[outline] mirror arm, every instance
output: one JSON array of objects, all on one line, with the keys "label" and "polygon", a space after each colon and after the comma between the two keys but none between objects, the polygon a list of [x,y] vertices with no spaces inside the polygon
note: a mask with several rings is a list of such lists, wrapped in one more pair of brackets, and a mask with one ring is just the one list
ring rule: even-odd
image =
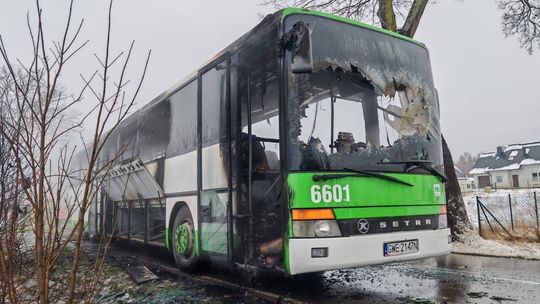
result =
[{"label": "mirror arm", "polygon": [[290,31],[284,34],[278,45],[279,48],[290,51],[293,55],[292,72],[295,73],[311,73],[313,69],[312,49],[311,40],[311,29],[309,25],[302,21],[295,23]]}]

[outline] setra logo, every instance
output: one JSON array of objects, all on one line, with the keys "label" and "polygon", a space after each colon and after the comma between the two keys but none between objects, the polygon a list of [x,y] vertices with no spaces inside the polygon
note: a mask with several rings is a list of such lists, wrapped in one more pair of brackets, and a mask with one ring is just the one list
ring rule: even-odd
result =
[{"label": "setra logo", "polygon": [[357,224],[358,231],[362,234],[366,234],[369,230],[369,222],[365,219],[360,219]]}]

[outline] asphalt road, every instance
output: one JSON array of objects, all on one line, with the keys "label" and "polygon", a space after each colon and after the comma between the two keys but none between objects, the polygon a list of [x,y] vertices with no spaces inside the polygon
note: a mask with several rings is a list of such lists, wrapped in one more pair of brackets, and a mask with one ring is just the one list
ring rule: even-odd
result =
[{"label": "asphalt road", "polygon": [[318,278],[306,278],[305,282],[288,283],[294,288],[289,288],[288,292],[296,298],[313,303],[326,303],[336,301],[342,303],[540,303],[540,261],[530,261],[515,259],[483,257],[451,254],[445,257],[435,258],[396,264],[381,265],[349,270],[326,272]]},{"label": "asphalt road", "polygon": [[[540,303],[540,261],[505,258],[498,258],[452,254],[442,257],[408,262],[367,267],[291,277],[286,277],[279,273],[263,271],[234,271],[210,269],[200,273],[198,275],[213,277],[247,287],[310,303],[487,303]],[[156,254],[156,250],[146,250],[145,254],[138,245],[136,251],[131,248],[125,251],[131,256],[144,256],[174,268],[172,260],[162,254]],[[114,254],[121,254],[123,248],[115,245]],[[185,280],[185,276],[179,276],[178,281]]]}]

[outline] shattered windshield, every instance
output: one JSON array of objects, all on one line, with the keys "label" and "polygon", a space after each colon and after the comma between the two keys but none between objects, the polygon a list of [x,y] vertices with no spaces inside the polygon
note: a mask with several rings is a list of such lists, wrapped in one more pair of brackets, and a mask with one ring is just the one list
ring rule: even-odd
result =
[{"label": "shattered windshield", "polygon": [[[429,161],[431,166],[442,172],[442,153],[438,103],[433,83],[427,50],[411,42],[360,27],[315,16],[293,15],[286,18],[286,31],[300,20],[308,23],[312,30],[312,40],[314,67],[313,73],[299,74],[288,73],[287,121],[288,127],[288,166],[290,170],[315,171],[326,170],[361,169],[387,171],[403,171],[403,166],[384,164],[380,162]],[[287,59],[290,67],[291,55]]]}]

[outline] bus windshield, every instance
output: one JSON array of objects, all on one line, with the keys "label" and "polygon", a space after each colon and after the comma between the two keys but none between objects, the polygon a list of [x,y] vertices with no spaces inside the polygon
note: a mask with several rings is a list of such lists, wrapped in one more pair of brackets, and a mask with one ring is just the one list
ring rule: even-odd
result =
[{"label": "bus windshield", "polygon": [[[441,137],[439,126],[439,108],[432,78],[427,50],[415,43],[368,29],[315,16],[304,16],[300,18],[312,28],[312,40],[314,67],[313,73],[299,74],[288,73],[287,121],[288,147],[288,169],[292,171],[337,171],[347,169],[390,171],[403,171],[403,166],[382,164],[388,162],[425,161],[442,173],[442,160]],[[290,28],[301,19],[293,14],[286,19],[286,27]]]}]

